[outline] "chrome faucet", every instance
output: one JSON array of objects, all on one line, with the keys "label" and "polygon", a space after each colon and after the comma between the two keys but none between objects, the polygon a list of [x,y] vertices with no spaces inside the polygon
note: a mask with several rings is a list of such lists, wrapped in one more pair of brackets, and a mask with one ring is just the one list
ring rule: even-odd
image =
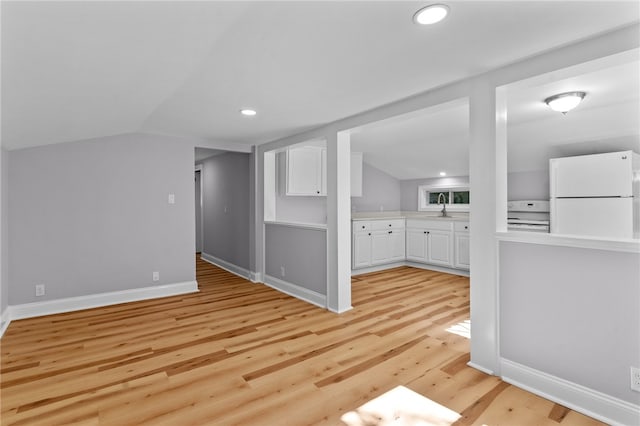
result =
[{"label": "chrome faucet", "polygon": [[443,208],[441,211],[441,217],[447,217],[446,204],[446,197],[444,193],[439,193],[437,200],[437,204],[440,204],[441,200],[441,196],[442,198],[442,202]]}]

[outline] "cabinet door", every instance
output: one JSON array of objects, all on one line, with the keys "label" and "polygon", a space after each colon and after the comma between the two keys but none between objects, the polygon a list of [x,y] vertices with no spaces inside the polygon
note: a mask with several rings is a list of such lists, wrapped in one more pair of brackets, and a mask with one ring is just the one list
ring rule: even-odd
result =
[{"label": "cabinet door", "polygon": [[317,147],[298,147],[287,150],[287,195],[312,195],[317,196],[322,195],[322,173],[323,175],[322,149]]},{"label": "cabinet door", "polygon": [[414,229],[406,229],[406,259],[409,260],[421,262],[427,262],[427,250],[426,252],[427,231]]},{"label": "cabinet door", "polygon": [[470,239],[469,237],[469,233],[465,232],[455,232],[455,267],[462,269],[469,269],[470,265],[470,254],[469,256],[470,249],[469,243]]},{"label": "cabinet door", "polygon": [[452,233],[449,231],[429,230],[428,233],[428,246],[427,248],[428,262],[434,264],[446,266],[452,266]]},{"label": "cabinet door", "polygon": [[389,237],[390,255],[390,261],[396,262],[397,261],[401,261],[405,259],[405,231],[402,229],[398,230],[394,230],[390,231]]},{"label": "cabinet door", "polygon": [[388,231],[378,231],[372,232],[371,239],[371,264],[374,265],[379,264],[388,263],[390,256],[390,243]]},{"label": "cabinet door", "polygon": [[370,266],[371,264],[371,233],[364,232],[353,233],[353,269],[355,269]]}]

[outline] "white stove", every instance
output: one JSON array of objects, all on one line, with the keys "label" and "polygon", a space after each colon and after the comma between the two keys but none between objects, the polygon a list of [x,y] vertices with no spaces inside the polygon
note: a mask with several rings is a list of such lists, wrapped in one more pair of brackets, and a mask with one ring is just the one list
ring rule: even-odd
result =
[{"label": "white stove", "polygon": [[549,201],[543,200],[519,200],[515,201],[508,201],[508,230],[519,231],[539,232],[548,233],[550,228],[549,209]]}]

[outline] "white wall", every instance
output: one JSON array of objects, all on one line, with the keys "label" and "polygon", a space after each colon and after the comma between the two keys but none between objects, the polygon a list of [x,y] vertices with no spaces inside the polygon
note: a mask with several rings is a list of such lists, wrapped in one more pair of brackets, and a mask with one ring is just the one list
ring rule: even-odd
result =
[{"label": "white wall", "polygon": [[508,200],[549,200],[549,174],[548,170],[542,170],[518,172],[512,172],[508,173]]},{"label": "white wall", "polygon": [[640,255],[636,253],[622,253],[610,251],[509,242],[500,242],[500,345],[502,357],[631,403],[640,404],[640,393],[631,391],[629,385],[629,366],[640,367]]},{"label": "white wall", "polygon": [[[9,166],[9,247],[11,266],[9,272],[9,304],[13,305],[190,281],[195,281],[194,248],[194,223],[193,146],[162,137],[139,134],[123,135],[12,151]],[[46,296],[36,298],[33,287],[37,284],[46,284]],[[152,271],[160,271],[160,281],[152,282]],[[168,204],[168,193],[175,194],[175,205]]]},{"label": "white wall", "polygon": [[362,180],[363,189],[361,197],[351,197],[352,212],[400,211],[401,207],[401,189],[399,180],[379,169],[363,161]]}]

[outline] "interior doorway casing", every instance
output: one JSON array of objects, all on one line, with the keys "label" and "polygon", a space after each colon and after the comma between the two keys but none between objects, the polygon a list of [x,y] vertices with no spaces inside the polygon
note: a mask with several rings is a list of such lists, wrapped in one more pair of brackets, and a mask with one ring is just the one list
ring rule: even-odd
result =
[{"label": "interior doorway casing", "polygon": [[195,166],[194,178],[195,182],[195,252],[200,254],[203,250],[203,228],[204,224],[203,219],[203,185],[202,180],[203,168],[201,164]]}]

